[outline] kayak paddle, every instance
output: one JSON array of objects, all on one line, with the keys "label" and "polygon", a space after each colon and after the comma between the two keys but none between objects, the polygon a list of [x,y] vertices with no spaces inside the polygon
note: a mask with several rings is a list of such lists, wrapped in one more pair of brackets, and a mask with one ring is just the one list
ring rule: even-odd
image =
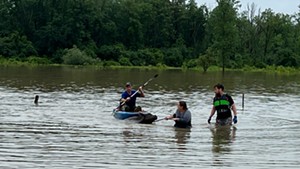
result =
[{"label": "kayak paddle", "polygon": [[167,120],[164,118],[160,118],[162,119],[158,119],[153,122],[158,122],[163,120]]}]

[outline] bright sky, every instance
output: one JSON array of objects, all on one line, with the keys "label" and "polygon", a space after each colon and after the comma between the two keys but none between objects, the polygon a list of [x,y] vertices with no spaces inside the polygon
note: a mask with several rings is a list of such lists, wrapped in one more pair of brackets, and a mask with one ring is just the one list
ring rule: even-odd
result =
[{"label": "bright sky", "polygon": [[[268,8],[271,8],[274,12],[279,13],[290,14],[294,14],[300,12],[300,8],[298,7],[300,4],[300,0],[239,0],[242,5],[240,10],[243,11],[247,9],[247,4],[252,5],[250,4],[255,3],[257,7],[257,11],[260,7],[261,11],[263,11]],[[217,5],[216,0],[196,0],[197,4],[199,5],[206,4],[207,7],[211,10]]]}]

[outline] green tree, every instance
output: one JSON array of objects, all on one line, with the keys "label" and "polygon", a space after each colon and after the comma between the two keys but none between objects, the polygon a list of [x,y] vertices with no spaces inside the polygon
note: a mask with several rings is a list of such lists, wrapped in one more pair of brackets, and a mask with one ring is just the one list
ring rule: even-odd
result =
[{"label": "green tree", "polygon": [[73,48],[65,50],[65,55],[63,57],[63,62],[64,64],[73,65],[83,65],[92,64],[96,62],[96,60],[92,58],[93,57],[87,55],[84,51],[82,51],[75,46],[73,46]]},{"label": "green tree", "polygon": [[298,6],[299,8],[299,12],[293,17],[296,18],[296,23],[294,29],[295,34],[294,39],[295,37],[295,42],[293,46],[294,50],[296,54],[296,59],[297,57],[298,62],[300,62],[300,5]]},{"label": "green tree", "polygon": [[259,57],[260,59],[260,45],[259,43],[260,37],[262,33],[261,29],[258,28],[256,22],[258,15],[260,15],[260,10],[257,11],[257,7],[253,2],[252,4],[247,6],[247,10],[242,12],[240,17],[239,17],[237,22],[238,34],[238,45],[237,52],[242,56],[241,60],[239,64],[241,67],[246,65],[251,66],[258,66],[260,62]]},{"label": "green tree", "polygon": [[[123,65],[161,65],[194,67],[199,55],[203,63],[203,67],[207,68],[207,61],[213,58],[211,63],[222,66],[224,72],[226,67],[239,68],[246,66],[266,67],[268,65],[300,67],[300,11],[293,16],[276,13],[270,9],[261,12],[257,10],[255,4],[249,5],[246,11],[238,13],[239,4],[238,0],[217,0],[218,6],[209,12],[205,5],[198,6],[195,0],[68,0],[61,1],[55,0],[0,0],[0,54],[7,58],[16,57],[34,62],[39,59],[35,57],[26,58],[33,54],[56,63],[62,63],[67,48],[74,50],[79,55],[104,60],[104,65]],[[73,45],[77,45],[77,49],[73,49]],[[214,51],[210,56],[209,51]]]},{"label": "green tree", "polygon": [[207,19],[205,15],[206,10],[205,6],[198,7],[195,1],[196,0],[189,0],[189,1],[186,6],[185,15],[186,21],[183,26],[184,28],[184,33],[183,33],[186,46],[194,48],[194,55],[197,56],[197,55],[205,50],[204,44],[205,30],[205,26],[207,23]]},{"label": "green tree", "polygon": [[14,7],[14,5],[12,1],[2,0],[0,2],[0,36],[2,37],[8,35],[12,32],[16,30],[15,18],[12,16],[11,12]]},{"label": "green tree", "polygon": [[197,61],[199,66],[201,66],[204,72],[207,72],[208,68],[214,63],[214,55],[215,55],[212,48],[208,48],[205,53],[205,54],[199,56],[198,61]]},{"label": "green tree", "polygon": [[223,72],[225,71],[225,67],[230,65],[228,64],[230,59],[234,59],[237,43],[237,26],[236,28],[237,17],[238,1],[234,0],[217,0],[218,6],[213,10],[209,19],[209,21],[212,27],[213,35],[213,47],[214,49],[219,51],[220,55],[220,59],[222,67]]},{"label": "green tree", "polygon": [[22,35],[18,32],[14,32],[7,36],[1,38],[0,36],[0,55],[7,57],[16,57],[23,58],[34,55],[35,57],[37,54],[37,53],[31,42],[28,40],[26,36]]},{"label": "green tree", "polygon": [[150,4],[143,15],[143,23],[145,23],[143,28],[145,44],[146,47],[155,48],[159,48],[170,47],[175,40],[175,33],[174,26],[173,26],[171,2],[168,0],[153,0],[149,1],[147,0],[143,0],[148,3]]},{"label": "green tree", "polygon": [[117,44],[115,45],[104,45],[100,47],[97,53],[97,56],[102,60],[109,60],[118,61],[120,56],[122,55],[125,50],[125,48],[123,44]]}]

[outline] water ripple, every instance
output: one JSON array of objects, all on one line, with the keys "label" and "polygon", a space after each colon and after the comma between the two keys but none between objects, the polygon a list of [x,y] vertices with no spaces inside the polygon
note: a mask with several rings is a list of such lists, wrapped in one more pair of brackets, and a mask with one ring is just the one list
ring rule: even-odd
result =
[{"label": "water ripple", "polygon": [[[121,83],[112,70],[100,75],[102,76],[110,75],[105,78],[117,80],[100,84],[93,78],[87,80],[71,79],[67,82],[61,82],[62,78],[57,78],[55,82],[33,79],[31,84],[25,80],[6,76],[1,74],[0,91],[0,159],[1,169],[11,169],[24,168],[28,169],[45,168],[53,169],[74,168],[140,169],[169,168],[254,168],[299,168],[300,144],[300,125],[298,109],[300,105],[300,96],[294,92],[300,88],[299,83],[287,80],[285,84],[281,80],[274,82],[276,89],[268,90],[263,78],[257,78],[255,82],[248,83],[253,78],[252,74],[246,78],[241,75],[234,76],[237,82],[225,81],[229,86],[228,91],[233,97],[238,108],[238,124],[231,127],[219,128],[206,123],[211,107],[213,95],[210,82],[204,81],[193,81],[198,78],[210,80],[221,77],[209,75],[196,74],[192,72],[176,72],[162,73],[162,78],[145,89],[147,98],[139,98],[138,102],[147,112],[155,114],[160,118],[175,112],[177,100],[186,100],[193,115],[192,130],[179,130],[172,127],[173,121],[161,121],[150,125],[136,124],[129,121],[120,121],[113,118],[111,114],[113,109],[117,106],[122,89]],[[40,97],[40,102],[38,106],[33,104],[33,99],[37,93]],[[181,84],[178,78],[182,76],[186,78],[191,75],[192,78]],[[242,92],[245,94],[245,107],[242,111]],[[154,74],[150,71],[141,72],[144,76]],[[280,77],[267,77],[268,80],[275,80]],[[67,73],[79,70],[66,69]],[[246,94],[245,92],[246,84],[250,84]],[[98,78],[99,71],[93,75]],[[63,78],[69,78],[68,73]],[[168,80],[168,84],[163,82]]]}]

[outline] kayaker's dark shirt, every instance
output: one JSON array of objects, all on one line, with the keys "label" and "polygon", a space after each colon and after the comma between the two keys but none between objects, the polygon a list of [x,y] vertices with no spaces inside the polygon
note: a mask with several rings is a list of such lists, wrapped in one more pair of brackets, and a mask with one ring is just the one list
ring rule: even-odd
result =
[{"label": "kayaker's dark shirt", "polygon": [[217,113],[217,119],[225,119],[231,117],[232,117],[231,110],[231,108],[234,103],[234,102],[231,96],[227,94],[223,94],[223,95],[219,97],[215,97],[213,103],[214,107],[215,106]]},{"label": "kayaker's dark shirt", "polygon": [[175,118],[179,118],[179,120],[177,121],[175,121],[175,123],[174,127],[183,128],[188,128],[192,127],[191,122],[192,118],[191,116],[191,112],[188,110],[187,110],[183,113],[179,112],[179,110],[176,110],[175,114],[172,116]]},{"label": "kayaker's dark shirt", "polygon": [[[131,98],[130,99],[127,103],[126,101],[126,105],[130,108],[129,109],[133,111],[135,107],[136,103],[136,99],[137,97],[141,97],[141,95],[139,92],[137,93]],[[137,91],[134,90],[133,89],[129,95],[127,91],[123,92],[121,97],[124,99],[128,98],[129,97]]]}]

